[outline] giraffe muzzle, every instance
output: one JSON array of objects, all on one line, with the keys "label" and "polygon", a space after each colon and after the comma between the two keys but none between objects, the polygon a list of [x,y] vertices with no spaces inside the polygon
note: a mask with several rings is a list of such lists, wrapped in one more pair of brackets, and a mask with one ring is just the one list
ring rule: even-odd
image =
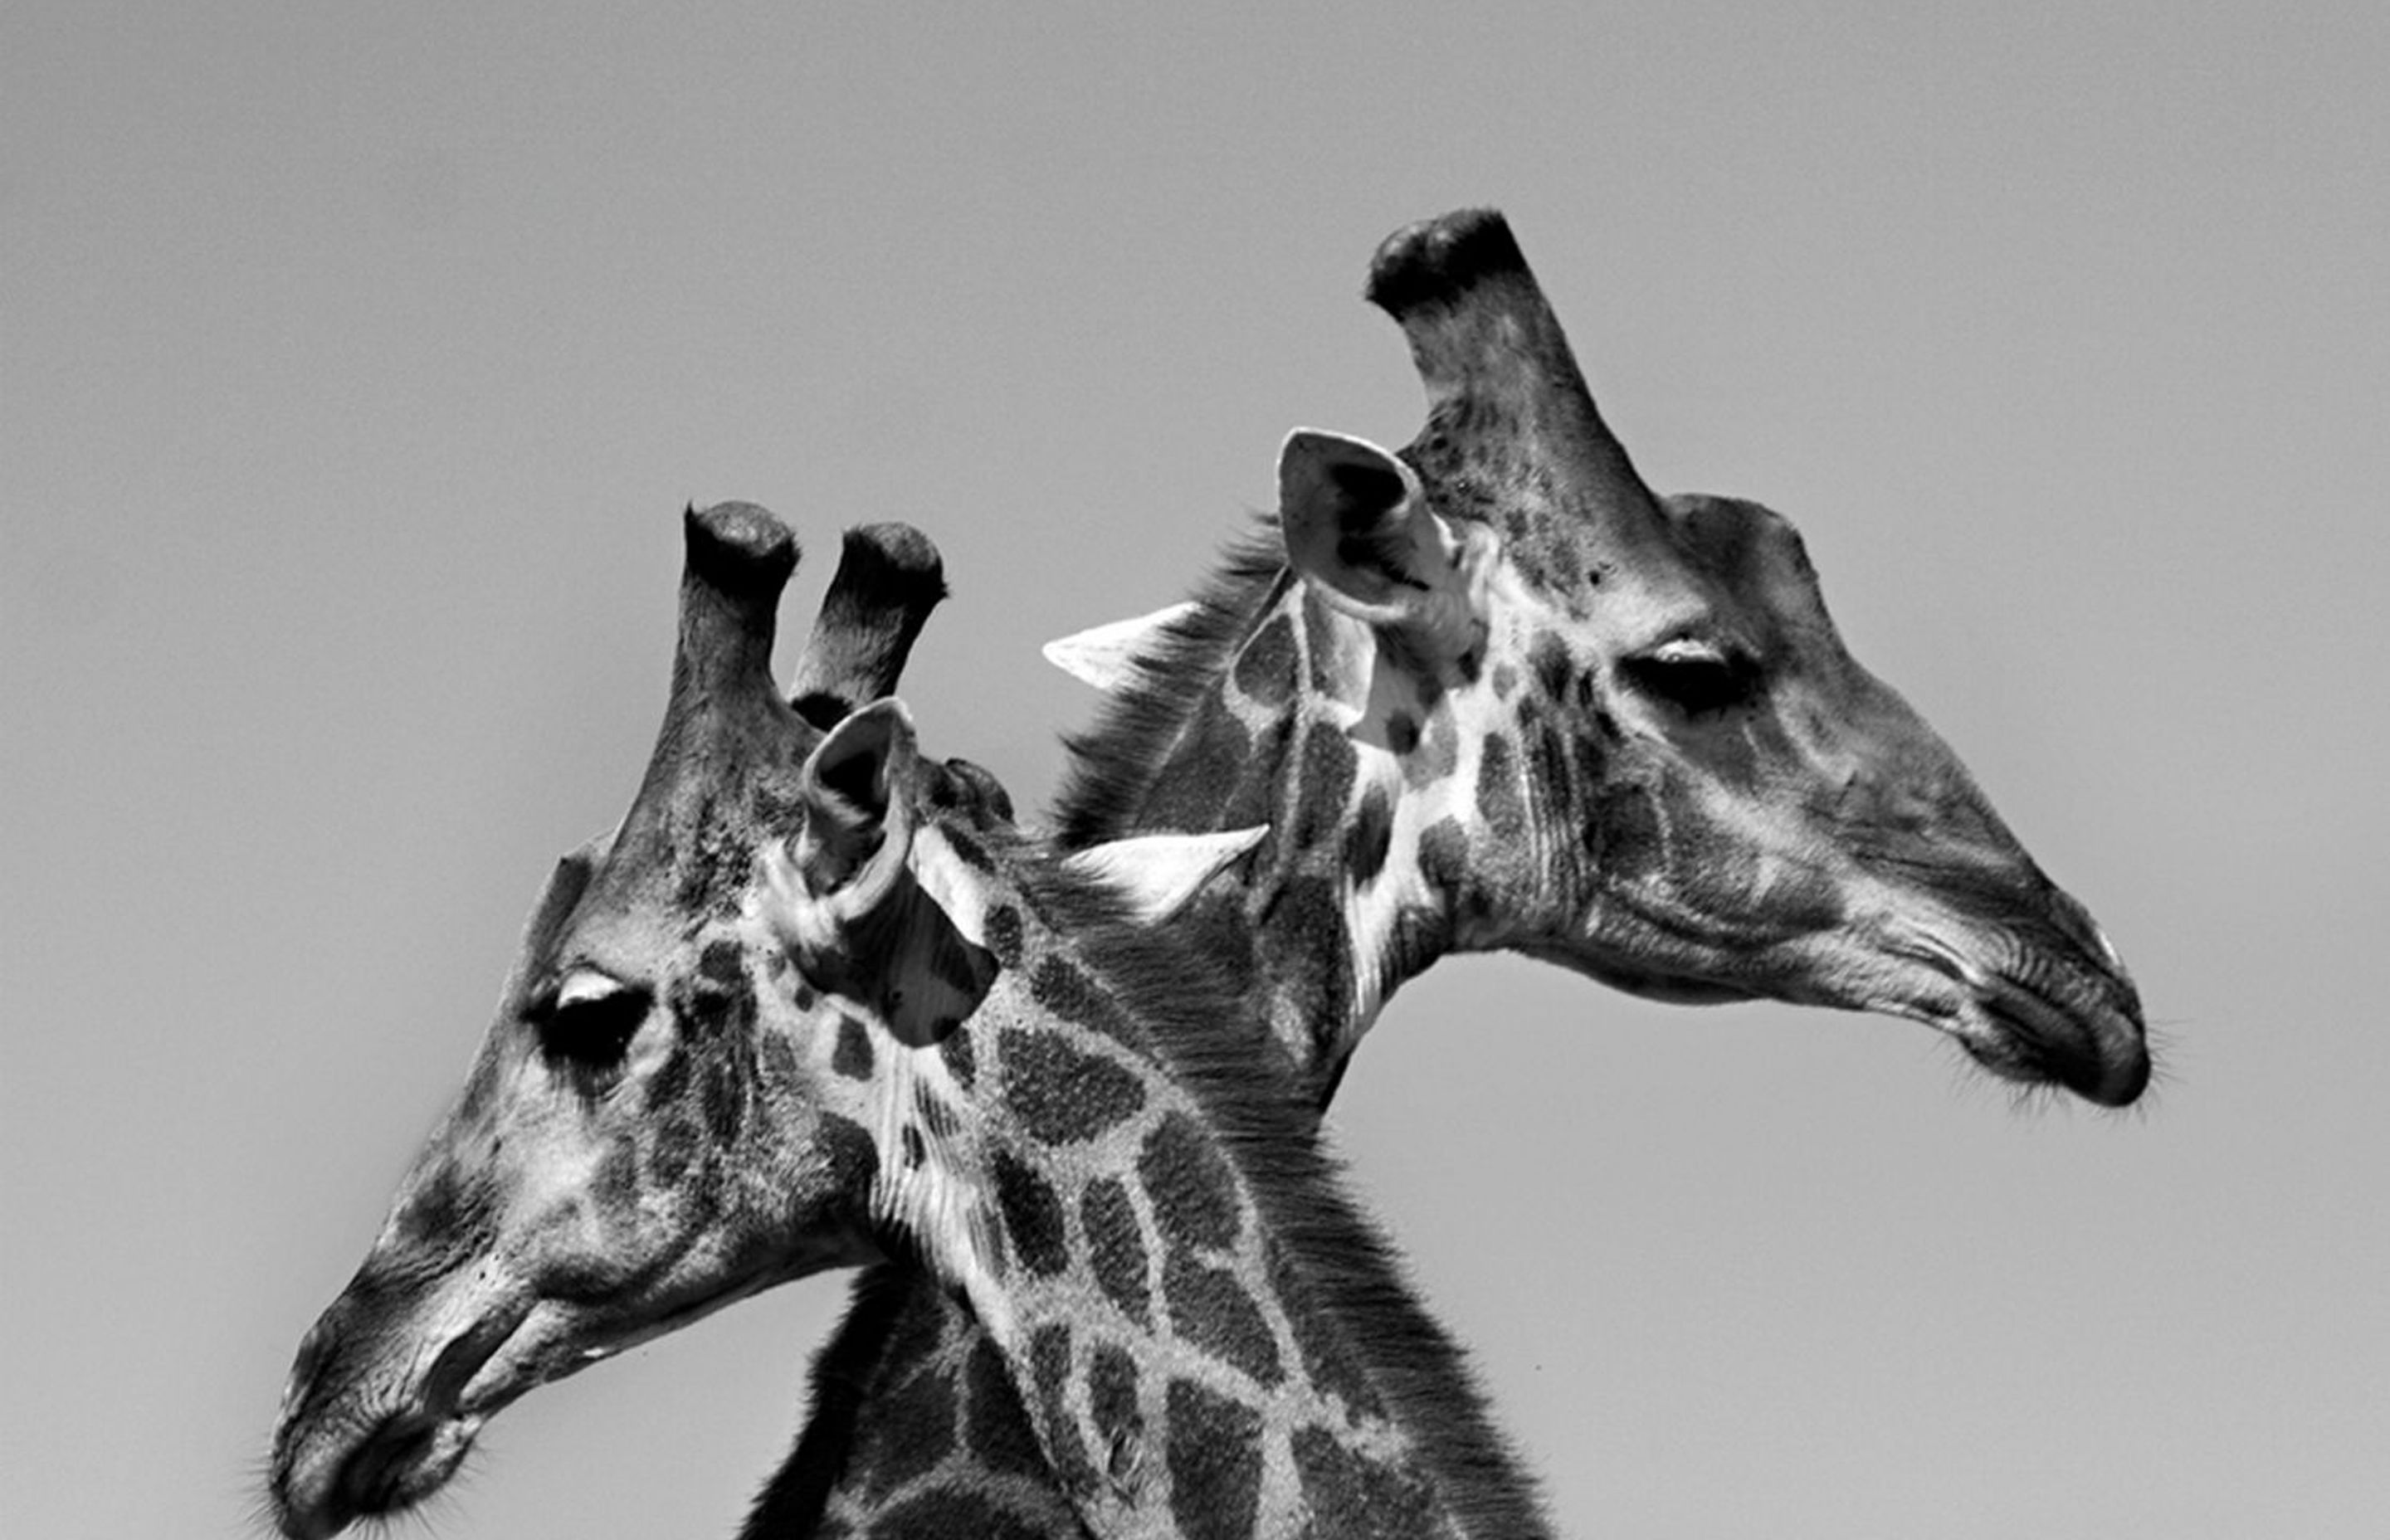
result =
[{"label": "giraffe muzzle", "polygon": [[[2096,951],[2069,944],[2037,945],[2005,935],[1990,945],[1967,949],[1935,937],[1908,954],[1930,966],[1956,986],[1956,1004],[1937,1015],[1975,1061],[2000,1077],[2028,1084],[2054,1084],[2101,1106],[2123,1107],[2136,1100],[2146,1087],[2152,1071],[2138,993],[2102,937]],[[1987,967],[1985,953],[1998,959]]]},{"label": "giraffe muzzle", "polygon": [[2152,1066],[2136,1005],[2129,1010],[2107,1004],[2068,1009],[2014,981],[2000,980],[1996,988],[1979,996],[1983,1012],[2000,1028],[2003,1063],[1993,1063],[1969,1040],[1970,1051],[1998,1072],[2037,1082],[2053,1082],[2101,1106],[2123,1107],[2137,1099],[2149,1083]]},{"label": "giraffe muzzle", "polygon": [[395,1513],[430,1496],[452,1477],[495,1404],[476,1405],[469,1392],[476,1377],[506,1343],[524,1318],[525,1307],[508,1302],[476,1315],[422,1367],[387,1359],[408,1340],[404,1311],[385,1315],[356,1306],[346,1295],[329,1309],[302,1346],[274,1445],[270,1495],[277,1524],[290,1540],[325,1540],[360,1519]]}]

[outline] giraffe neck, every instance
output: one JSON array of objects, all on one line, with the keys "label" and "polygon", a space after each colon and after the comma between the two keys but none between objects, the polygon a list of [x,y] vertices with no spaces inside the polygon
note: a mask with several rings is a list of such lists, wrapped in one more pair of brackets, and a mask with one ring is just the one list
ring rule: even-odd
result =
[{"label": "giraffe neck", "polygon": [[952,1245],[908,1244],[968,1305],[1023,1411],[1047,1472],[1091,1534],[1291,1534],[1307,1523],[1416,1535],[1535,1532],[1529,1488],[1485,1422],[1453,1347],[1402,1286],[1383,1242],[1351,1205],[1299,1110],[1218,1024],[1240,1002],[1203,984],[1218,964],[1125,929],[1099,937],[1073,959],[1034,915],[990,913],[989,934],[1007,972],[967,1031],[970,1093],[943,1114],[922,1107],[915,1123],[933,1134],[880,1150],[882,1163],[956,1163],[950,1186],[980,1185],[984,1256],[957,1266]]},{"label": "giraffe neck", "polygon": [[[1479,769],[1480,750],[1456,722],[1450,679],[1428,676],[1366,625],[1330,607],[1282,569],[1240,571],[1236,567],[1164,637],[1144,680],[1073,747],[1076,771],[1056,808],[1058,837],[1066,844],[1090,844],[1137,832],[1267,826],[1240,883],[1220,886],[1201,944],[1244,957],[1291,1072],[1321,1101],[1394,992],[1449,951],[1484,943],[1456,882],[1470,810],[1462,790]],[[1188,652],[1210,652],[1211,667],[1194,667]],[[1198,687],[1175,690],[1168,682],[1192,676]]]},{"label": "giraffe neck", "polygon": [[[1111,701],[1096,727],[1073,739],[1073,773],[1054,811],[1057,841],[1072,848],[1157,830],[1200,831],[1266,824],[1271,830],[1231,882],[1173,924],[1193,947],[1253,982],[1242,1018],[1258,1025],[1221,1046],[1249,1052],[1262,1027],[1281,1052],[1276,1069],[1309,1107],[1328,1101],[1352,1052],[1394,990],[1453,948],[1487,943],[1481,910],[1458,881],[1466,811],[1456,789],[1471,785],[1484,752],[1454,719],[1449,694],[1384,654],[1371,631],[1318,602],[1285,571],[1274,539],[1240,552],[1161,641],[1139,683]],[[811,1534],[824,1518],[858,1535],[911,1514],[935,1514],[947,1530],[1013,1526],[1029,1534],[1077,1535],[1080,1520],[1029,1434],[1035,1381],[1001,1376],[988,1334],[954,1296],[918,1276],[876,1269],[813,1373],[813,1414],[799,1443],[752,1509],[741,1540]]]}]

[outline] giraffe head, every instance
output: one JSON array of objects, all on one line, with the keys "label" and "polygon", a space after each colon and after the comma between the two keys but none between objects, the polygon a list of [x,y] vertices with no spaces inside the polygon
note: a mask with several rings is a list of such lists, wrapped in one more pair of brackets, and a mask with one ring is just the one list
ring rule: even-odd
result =
[{"label": "giraffe head", "polygon": [[[1764,996],[1920,1018],[1944,1030],[1995,1073],[2121,1104],[2139,1095],[2150,1071],[2137,997],[2121,964],[2083,908],[2042,874],[1932,727],[1843,646],[1793,526],[1758,505],[1717,496],[1655,498],[1596,410],[1558,323],[1499,215],[1479,210],[1402,230],[1379,250],[1368,296],[1402,324],[1430,397],[1425,429],[1399,453],[1336,434],[1298,430],[1281,451],[1278,548],[1253,551],[1194,604],[1064,644],[1056,660],[1120,691],[1108,718],[1084,739],[1062,823],[1066,840],[1271,815],[1279,874],[1268,928],[1351,931],[1363,1027],[1381,987],[1445,947],[1520,949],[1640,994],[1693,1001]],[[1330,1085],[1350,1035],[1318,1065]]]},{"label": "giraffe head", "polygon": [[1474,212],[1405,229],[1381,248],[1368,291],[1404,327],[1431,398],[1427,427],[1400,456],[1352,441],[1298,433],[1281,460],[1282,512],[1292,563],[1333,603],[1435,662],[1427,677],[1450,690],[1475,763],[1454,764],[1453,823],[1426,830],[1421,859],[1452,863],[1462,905],[1510,943],[1638,992],[1689,999],[1763,995],[1917,1017],[1944,1029],[1994,1072],[2118,1105],[2138,1097],[2150,1072],[2138,998],[2118,957],[2084,908],[2043,874],[1928,723],[1844,649],[1794,527],[1758,504],[1715,496],[1653,497],[1595,408],[1560,327],[1499,215]]},{"label": "giraffe head", "polygon": [[[769,658],[777,598],[797,559],[793,539],[763,509],[728,504],[689,516],[678,641],[667,713],[642,784],[620,828],[559,861],[535,907],[493,1024],[461,1094],[404,1181],[380,1236],[356,1277],[307,1336],[288,1390],[272,1463],[273,1499],[286,1534],[328,1535],[355,1517],[406,1507],[446,1481],[486,1418],[529,1388],[781,1279],[876,1254],[868,1210],[877,1161],[842,1053],[854,1012],[880,1011],[894,1030],[921,1036],[966,1011],[988,968],[950,929],[915,929],[917,891],[906,870],[909,811],[920,788],[949,805],[948,776],[915,760],[900,707],[868,710],[821,733],[773,688]],[[816,974],[835,976],[845,994],[806,983],[778,926],[760,913],[768,875],[784,870],[809,883]],[[856,675],[901,663],[901,642]]]},{"label": "giraffe head", "polygon": [[[847,667],[803,666],[828,731],[807,723],[770,678],[775,604],[797,558],[790,533],[759,507],[726,504],[688,517],[678,641],[668,708],[645,777],[619,828],[559,861],[533,911],[495,1019],[461,1093],[408,1172],[366,1263],[306,1337],[287,1390],[271,1462],[271,1497],[285,1534],[315,1537],[419,1501],[449,1479],[487,1418],[529,1390],[780,1281],[900,1251],[925,1256],[952,1277],[975,1266],[978,1213],[958,1170],[919,1153],[968,1139],[965,1102],[944,1052],[996,980],[996,955],[972,939],[990,849],[1017,845],[990,779],[920,758],[907,714],[891,699],[840,715],[856,687],[892,682],[905,649],[855,645]],[[1164,916],[1252,842],[1250,836],[1091,852],[1075,879],[1124,918]]]}]

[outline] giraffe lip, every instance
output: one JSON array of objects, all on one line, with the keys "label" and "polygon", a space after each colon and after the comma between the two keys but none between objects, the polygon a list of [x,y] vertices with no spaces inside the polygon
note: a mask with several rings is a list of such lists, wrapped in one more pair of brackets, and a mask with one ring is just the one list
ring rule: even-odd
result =
[{"label": "giraffe lip", "polygon": [[351,1453],[339,1470],[334,1488],[346,1519],[387,1514],[418,1503],[446,1482],[469,1449],[480,1419],[403,1412],[391,1417]]},{"label": "giraffe lip", "polygon": [[375,1394],[356,1379],[329,1387],[328,1394],[302,1393],[298,1410],[279,1431],[274,1499],[278,1525],[292,1540],[325,1540],[360,1518],[389,1514],[420,1502],[446,1482],[469,1450],[487,1415],[512,1396],[503,1392],[493,1397],[481,1383],[482,1370],[514,1335],[528,1313],[522,1305],[510,1302],[474,1321],[444,1345],[416,1381]]},{"label": "giraffe lip", "polygon": [[2152,1070],[2137,995],[2111,956],[2035,956],[2013,969],[1988,969],[1964,949],[1940,938],[1922,934],[1918,944],[1895,949],[1927,965],[1955,988],[1922,1012],[1950,1032],[1976,1062],[1998,1076],[2030,1084],[2055,1084],[2102,1106],[2120,1107],[2133,1103],[2146,1087]]},{"label": "giraffe lip", "polygon": [[385,1414],[345,1449],[305,1451],[276,1491],[276,1518],[283,1534],[292,1540],[328,1540],[359,1519],[389,1515],[425,1499],[447,1482],[471,1446],[482,1419],[413,1407]]},{"label": "giraffe lip", "polygon": [[2146,1088],[2152,1067],[2137,1013],[2129,1015],[2102,1002],[2087,1002],[2073,1009],[2019,981],[1998,976],[1988,990],[1979,991],[1975,1001],[1982,1014],[1999,1028],[2001,1050],[1988,1059],[1973,1038],[1964,1039],[1971,1054],[1996,1072],[2033,1082],[2053,1081],[2088,1100],[2110,1108],[2129,1105]]}]

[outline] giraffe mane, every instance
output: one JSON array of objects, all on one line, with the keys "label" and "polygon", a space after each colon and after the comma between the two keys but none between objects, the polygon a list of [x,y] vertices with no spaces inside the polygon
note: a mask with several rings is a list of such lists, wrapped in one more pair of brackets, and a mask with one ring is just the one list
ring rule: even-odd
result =
[{"label": "giraffe mane", "polygon": [[1148,1032],[1176,1083],[1189,1091],[1248,1181],[1264,1225],[1281,1246],[1312,1305],[1339,1324],[1399,1423],[1418,1434],[1420,1459],[1438,1473],[1442,1493],[1471,1534],[1543,1534],[1533,1482],[1492,1420],[1463,1350],[1423,1306],[1395,1248],[1351,1196],[1343,1162],[1323,1142],[1317,1110],[1253,1048],[1254,1033],[1222,1031],[1221,1022],[1253,1009],[1235,969],[1205,948],[1190,947],[1166,929],[1140,924],[1111,889],[1069,868],[1045,863],[1027,875],[1027,896],[1065,933],[1082,938],[1082,954],[1131,1019]]},{"label": "giraffe mane", "polygon": [[1125,664],[1129,683],[1107,698],[1090,727],[1063,736],[1068,761],[1051,819],[1057,841],[1064,849],[1077,849],[1124,837],[1156,832],[1137,821],[1144,792],[1166,762],[1193,710],[1209,693],[1264,607],[1275,599],[1290,577],[1274,516],[1265,516],[1227,548],[1214,571],[1198,586],[1186,611],[1163,623]]}]

